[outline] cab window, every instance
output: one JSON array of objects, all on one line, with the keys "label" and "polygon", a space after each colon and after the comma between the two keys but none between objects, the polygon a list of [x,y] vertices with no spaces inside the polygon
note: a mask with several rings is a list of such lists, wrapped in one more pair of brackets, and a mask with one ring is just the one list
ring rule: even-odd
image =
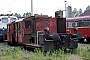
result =
[{"label": "cab window", "polygon": [[2,18],[2,23],[8,23],[8,18]]},{"label": "cab window", "polygon": [[16,18],[12,18],[11,17],[10,22],[16,21]]},{"label": "cab window", "polygon": [[25,22],[24,20],[25,28],[31,28],[31,21],[26,20]]}]

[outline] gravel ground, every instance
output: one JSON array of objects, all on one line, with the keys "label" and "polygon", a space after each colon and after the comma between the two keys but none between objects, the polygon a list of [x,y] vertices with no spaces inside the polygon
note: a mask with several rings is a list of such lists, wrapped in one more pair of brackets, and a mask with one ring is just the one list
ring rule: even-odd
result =
[{"label": "gravel ground", "polygon": [[[77,55],[73,55],[73,53],[69,58],[72,60],[85,60],[84,57],[81,57]],[[85,49],[90,48],[90,44],[79,44],[78,48],[82,48],[82,50]]]},{"label": "gravel ground", "polygon": [[3,43],[0,43],[0,51],[4,50],[5,47],[10,47],[10,46]]},{"label": "gravel ground", "polygon": [[85,60],[83,59],[79,56],[75,55],[71,55],[69,58],[72,60]]}]

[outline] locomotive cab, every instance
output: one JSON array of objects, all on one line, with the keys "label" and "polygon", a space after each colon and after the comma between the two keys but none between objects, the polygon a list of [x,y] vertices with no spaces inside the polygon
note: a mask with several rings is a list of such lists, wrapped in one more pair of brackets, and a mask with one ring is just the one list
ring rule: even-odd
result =
[{"label": "locomotive cab", "polygon": [[[37,41],[42,48],[43,50],[47,51],[51,50],[50,51],[54,49],[62,49],[60,48],[69,49],[75,49],[79,46],[78,45],[76,34],[67,34],[66,31],[66,18],[50,18],[44,19],[46,18],[42,19],[40,17],[39,21],[37,18],[36,21],[36,29],[37,27],[36,31],[39,32],[37,31],[41,32],[41,31],[45,32],[46,33],[39,34],[37,34],[38,41],[37,39]],[[48,26],[48,29],[47,34],[46,31],[44,31],[46,26],[47,28]],[[43,23],[47,20],[46,24]]]},{"label": "locomotive cab", "polygon": [[16,40],[16,41],[18,44],[25,45],[30,43],[29,40],[30,33],[32,32],[31,19],[32,18],[25,18],[27,19],[22,19],[18,21],[15,22],[16,28],[15,32],[16,38],[15,36]]},{"label": "locomotive cab", "polygon": [[15,44],[15,43],[23,45],[27,47],[34,48],[40,48],[44,50],[45,51],[50,51],[54,49],[56,50],[57,49],[63,49],[61,48],[68,49],[76,49],[78,45],[77,38],[75,34],[67,34],[66,31],[66,18],[53,18],[49,17],[46,15],[35,15],[37,16],[33,16],[29,17],[19,20],[16,21],[11,23],[12,24],[8,24],[9,29],[8,30],[7,37],[8,41]]}]

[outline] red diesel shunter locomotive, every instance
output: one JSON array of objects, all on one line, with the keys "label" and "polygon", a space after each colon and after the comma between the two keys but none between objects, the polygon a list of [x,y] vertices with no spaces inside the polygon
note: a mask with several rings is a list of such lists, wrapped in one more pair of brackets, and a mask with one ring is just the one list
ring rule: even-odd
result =
[{"label": "red diesel shunter locomotive", "polygon": [[[67,23],[67,30],[66,28],[67,32],[68,33],[72,34],[76,32],[78,34],[79,42],[82,43],[86,43],[84,42],[90,43],[90,16],[84,16],[80,17],[70,18],[65,19],[67,20],[66,25]],[[75,30],[76,30],[76,31],[75,32]]]},{"label": "red diesel shunter locomotive", "polygon": [[68,49],[66,48],[71,49],[76,49],[78,47],[77,36],[76,34],[67,34],[66,31],[66,18],[53,18],[49,17],[46,15],[36,15],[34,16],[29,17],[19,20],[18,20],[14,22],[8,24],[7,27],[8,27],[7,36],[8,43],[19,44],[23,45],[27,47],[27,46],[31,48],[40,48],[44,50],[45,51],[50,51],[54,49],[62,49],[60,48]]}]

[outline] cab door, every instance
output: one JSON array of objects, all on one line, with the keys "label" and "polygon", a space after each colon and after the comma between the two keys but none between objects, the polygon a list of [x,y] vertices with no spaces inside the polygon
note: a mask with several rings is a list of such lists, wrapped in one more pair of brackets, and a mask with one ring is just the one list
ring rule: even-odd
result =
[{"label": "cab door", "polygon": [[22,35],[21,26],[21,22],[16,22],[15,27],[16,28],[15,31],[16,39],[15,39],[18,44],[22,43]]},{"label": "cab door", "polygon": [[15,44],[16,43],[15,40],[15,22],[12,23],[12,29],[11,27],[12,32],[11,37],[12,35],[12,43]]},{"label": "cab door", "polygon": [[15,43],[15,32],[14,34],[15,28],[15,22],[13,22],[7,25],[7,27],[8,31],[7,29],[7,38],[8,42],[13,43]]},{"label": "cab door", "polygon": [[25,20],[21,22],[23,23],[20,25],[22,25],[21,29],[22,33],[21,31],[22,35],[22,41],[23,39],[22,43],[25,44],[29,44],[30,42],[29,40],[30,36],[31,32],[32,33],[32,29],[33,31],[34,33],[34,26],[33,29],[32,28],[31,20]]},{"label": "cab door", "polygon": [[10,30],[11,32],[10,28],[10,24],[7,24],[7,30],[8,28],[7,33],[7,41],[10,42],[11,42],[11,37]]},{"label": "cab door", "polygon": [[15,40],[17,44],[18,42],[18,22],[16,22],[15,25]]}]

